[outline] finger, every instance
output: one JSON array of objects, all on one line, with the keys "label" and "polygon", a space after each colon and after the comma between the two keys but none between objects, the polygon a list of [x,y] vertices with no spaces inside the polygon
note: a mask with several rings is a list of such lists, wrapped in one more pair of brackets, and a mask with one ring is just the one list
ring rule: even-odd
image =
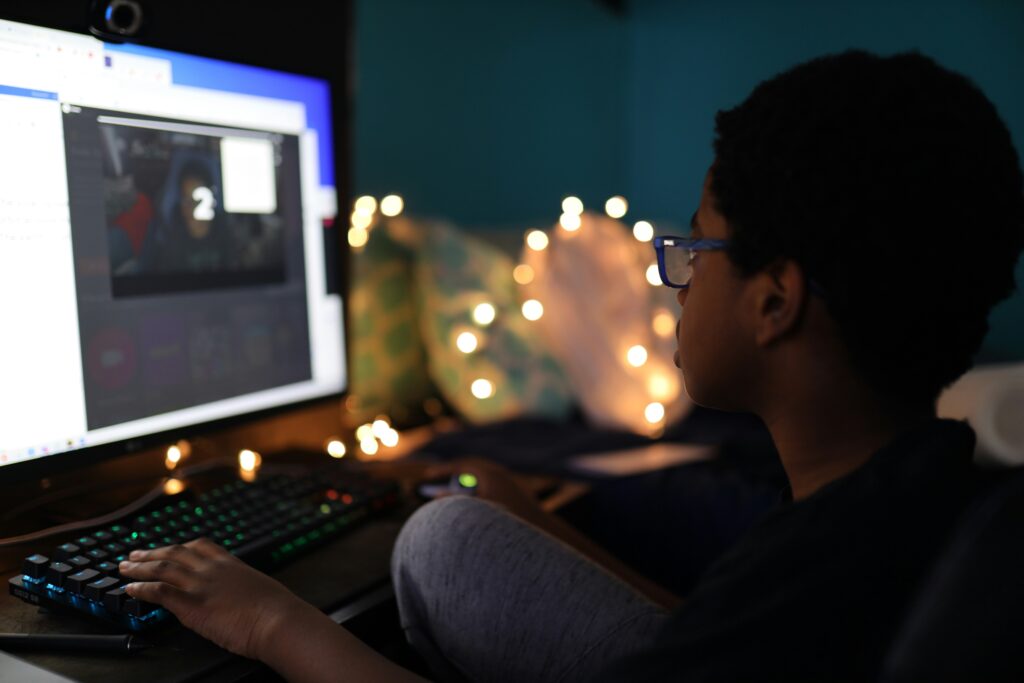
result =
[{"label": "finger", "polygon": [[129,559],[136,562],[161,561],[169,561],[195,570],[202,561],[202,557],[193,550],[183,545],[171,545],[149,550],[134,550],[129,555]]},{"label": "finger", "polygon": [[118,568],[122,576],[141,581],[156,581],[168,583],[183,587],[191,583],[192,572],[184,566],[167,560],[140,561],[127,561],[121,562]]},{"label": "finger", "polygon": [[163,582],[135,582],[125,585],[125,592],[131,597],[138,600],[161,605],[175,613],[189,602],[190,596],[179,588]]}]

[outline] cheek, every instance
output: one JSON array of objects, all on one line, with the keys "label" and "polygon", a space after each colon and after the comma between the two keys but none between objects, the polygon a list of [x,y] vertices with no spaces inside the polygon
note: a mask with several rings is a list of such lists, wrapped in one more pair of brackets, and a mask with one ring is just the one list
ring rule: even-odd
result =
[{"label": "cheek", "polygon": [[681,371],[686,392],[692,400],[699,403],[701,371],[707,369],[707,363],[704,359],[707,350],[703,346],[707,341],[706,335],[702,335],[700,329],[699,307],[691,298],[683,308],[680,318],[677,337],[678,349],[676,355],[676,363]]},{"label": "cheek", "polygon": [[[694,402],[705,407],[730,410],[735,402],[738,375],[742,375],[743,354],[737,329],[719,302],[703,302],[691,297],[683,308],[679,327],[678,342],[678,362],[686,392]],[[711,307],[701,306],[706,303]]]}]

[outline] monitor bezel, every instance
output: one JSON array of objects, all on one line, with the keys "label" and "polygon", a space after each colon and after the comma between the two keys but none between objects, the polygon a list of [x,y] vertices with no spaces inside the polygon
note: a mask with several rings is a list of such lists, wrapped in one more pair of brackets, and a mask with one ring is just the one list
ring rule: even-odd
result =
[{"label": "monitor bezel", "polygon": [[[345,386],[342,390],[238,415],[225,417],[111,442],[52,454],[26,461],[0,465],[0,485],[42,478],[55,474],[81,469],[173,443],[181,439],[189,439],[283,415],[333,403],[341,410],[342,401],[348,396],[351,380],[351,352],[348,333],[342,336],[344,349]],[[231,59],[230,50],[213,51],[189,44],[187,51],[165,40],[144,40],[149,36],[142,34],[139,40],[121,41],[187,54],[316,78],[326,81],[330,90],[331,123],[334,142],[335,188],[339,207],[347,205],[350,201],[348,183],[348,107],[345,100],[349,93],[347,68],[331,75],[314,69],[295,70],[293,62],[286,68],[275,66],[273,60]],[[79,0],[83,9],[82,15],[46,16],[44,11],[26,11],[25,7],[0,9],[0,19],[97,38],[88,28],[87,0]],[[335,237],[337,265],[334,269],[334,289],[341,295],[344,330],[350,330],[349,295],[350,249],[346,239]],[[335,215],[332,230],[340,230],[341,226]],[[351,20],[347,18],[342,22],[346,28],[351,26]],[[347,12],[349,3],[343,3]]]}]

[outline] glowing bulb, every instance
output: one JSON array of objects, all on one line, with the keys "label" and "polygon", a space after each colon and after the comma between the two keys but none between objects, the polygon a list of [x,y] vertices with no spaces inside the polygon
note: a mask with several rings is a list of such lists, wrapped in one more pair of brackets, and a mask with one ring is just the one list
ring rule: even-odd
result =
[{"label": "glowing bulb", "polygon": [[531,299],[524,302],[522,306],[522,313],[525,318],[530,321],[535,321],[541,318],[544,312],[543,305],[537,300]]},{"label": "glowing bulb", "polygon": [[355,248],[361,248],[367,243],[369,236],[368,232],[365,228],[353,227],[348,230],[348,241],[350,245]]},{"label": "glowing bulb", "polygon": [[182,457],[182,453],[180,448],[176,445],[172,445],[168,447],[166,453],[166,457],[167,461],[171,463],[175,463],[179,462]]},{"label": "glowing bulb", "polygon": [[520,264],[513,269],[513,278],[515,282],[521,285],[525,285],[530,283],[534,280],[535,274],[533,269],[531,266],[524,264]]},{"label": "glowing bulb", "polygon": [[379,439],[385,434],[391,430],[389,423],[383,419],[377,419],[372,423],[371,430],[373,436]]},{"label": "glowing bulb", "polygon": [[476,350],[478,346],[478,338],[474,333],[466,331],[459,334],[456,340],[456,346],[461,353],[469,354]]},{"label": "glowing bulb", "polygon": [[528,247],[536,251],[542,251],[548,246],[549,240],[547,234],[540,230],[532,230],[526,235],[526,240]]},{"label": "glowing bulb", "polygon": [[258,467],[261,461],[261,456],[257,453],[249,449],[242,449],[238,455],[239,465],[242,470],[252,472]]},{"label": "glowing bulb", "polygon": [[644,346],[640,345],[635,345],[630,347],[626,355],[628,363],[634,367],[640,367],[644,365],[648,358],[648,353]]},{"label": "glowing bulb", "polygon": [[676,321],[673,315],[665,309],[659,309],[656,313],[653,319],[652,324],[653,331],[660,337],[667,338],[674,334]]},{"label": "glowing bulb", "polygon": [[361,442],[365,441],[368,439],[372,439],[374,435],[373,432],[372,425],[368,424],[364,424],[357,428],[356,433],[356,438]]},{"label": "glowing bulb", "polygon": [[491,304],[486,302],[477,305],[474,309],[472,315],[473,318],[476,323],[482,326],[486,326],[493,322],[496,316],[496,308]]},{"label": "glowing bulb", "polygon": [[366,455],[373,456],[378,452],[379,447],[377,441],[372,437],[360,440],[360,448]]},{"label": "glowing bulb", "polygon": [[654,235],[654,229],[651,223],[644,221],[638,221],[633,228],[633,234],[636,239],[641,242],[648,242],[652,240]]},{"label": "glowing bulb", "polygon": [[656,263],[649,266],[646,271],[646,280],[653,286],[657,286],[661,284],[661,280],[658,266]]},{"label": "glowing bulb", "polygon": [[663,420],[665,415],[665,410],[663,405],[658,402],[652,402],[646,406],[644,413],[645,419],[650,423],[655,424]]},{"label": "glowing bulb", "polygon": [[675,396],[677,388],[672,379],[660,373],[652,375],[648,380],[647,385],[648,392],[654,399],[661,400],[669,400]]},{"label": "glowing bulb", "polygon": [[327,445],[326,450],[329,455],[334,458],[343,458],[346,454],[347,450],[343,442],[335,439],[330,441]]},{"label": "glowing bulb", "polygon": [[578,198],[574,196],[568,196],[563,199],[561,206],[563,213],[570,214],[579,215],[583,212],[584,208],[582,201]]},{"label": "glowing bulb", "polygon": [[476,379],[471,386],[471,392],[477,399],[486,399],[493,395],[494,389],[493,384],[489,381],[485,379]]},{"label": "glowing bulb", "polygon": [[581,225],[581,219],[579,214],[563,213],[560,218],[559,221],[560,226],[565,230],[569,232],[573,232],[579,229]]},{"label": "glowing bulb", "polygon": [[370,228],[370,224],[374,222],[373,214],[365,213],[360,213],[353,211],[350,219],[352,223],[352,227],[360,227],[365,230]]},{"label": "glowing bulb", "polygon": [[382,214],[389,217],[393,217],[401,214],[404,208],[404,201],[400,196],[392,194],[382,198],[380,202],[380,210]]},{"label": "glowing bulb", "polygon": [[354,202],[354,209],[356,213],[373,216],[371,215],[377,210],[377,203],[375,198],[371,196],[361,196]]},{"label": "glowing bulb", "polygon": [[615,196],[608,199],[605,204],[605,211],[608,216],[617,219],[623,217],[626,213],[628,209],[628,204],[625,198],[621,196]]},{"label": "glowing bulb", "polygon": [[165,495],[176,495],[180,493],[184,490],[185,486],[182,480],[174,477],[168,479],[164,482],[163,491]]},{"label": "glowing bulb", "polygon": [[385,446],[391,448],[396,446],[399,441],[399,433],[395,430],[391,429],[382,436],[380,438],[381,443]]}]

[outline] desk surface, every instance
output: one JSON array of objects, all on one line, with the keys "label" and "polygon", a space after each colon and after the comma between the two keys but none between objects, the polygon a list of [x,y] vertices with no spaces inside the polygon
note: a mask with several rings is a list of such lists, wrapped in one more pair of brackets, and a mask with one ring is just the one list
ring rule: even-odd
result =
[{"label": "desk surface", "polygon": [[[82,683],[157,683],[187,681],[221,681],[236,680],[247,672],[256,670],[258,665],[230,654],[177,624],[145,636],[158,646],[130,656],[16,653],[22,659]],[[388,577],[391,550],[402,524],[417,505],[411,499],[405,507],[360,525],[330,544],[315,550],[273,573],[275,577],[304,599],[326,611],[338,607],[353,597],[378,585]],[[73,614],[41,614],[36,607],[10,596],[5,588],[0,600],[0,631],[24,633],[107,633],[105,626]],[[25,548],[7,548],[0,555],[0,567],[13,568],[27,554]],[[3,576],[5,580],[18,569],[8,569]]]}]

